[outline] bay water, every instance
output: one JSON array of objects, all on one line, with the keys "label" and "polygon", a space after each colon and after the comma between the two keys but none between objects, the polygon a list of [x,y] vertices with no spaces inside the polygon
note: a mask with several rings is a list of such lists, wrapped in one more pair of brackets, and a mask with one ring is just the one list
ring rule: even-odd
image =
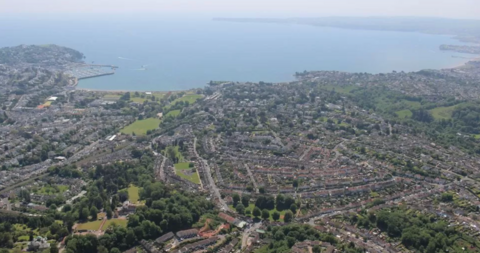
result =
[{"label": "bay water", "polygon": [[87,63],[118,65],[115,75],[81,80],[78,88],[105,90],[124,90],[157,91],[182,90],[205,86],[210,80],[227,81],[252,81],[281,82],[294,80],[293,73],[307,70],[332,70],[375,73],[397,71],[417,71],[423,69],[435,69],[459,66],[474,56],[438,50],[441,44],[462,44],[449,36],[402,32],[352,30],[298,25],[220,22],[205,18],[145,18],[132,16],[122,17],[90,17],[64,20],[53,18],[0,18],[0,47],[11,46],[22,44],[55,44],[73,48],[85,54]]}]

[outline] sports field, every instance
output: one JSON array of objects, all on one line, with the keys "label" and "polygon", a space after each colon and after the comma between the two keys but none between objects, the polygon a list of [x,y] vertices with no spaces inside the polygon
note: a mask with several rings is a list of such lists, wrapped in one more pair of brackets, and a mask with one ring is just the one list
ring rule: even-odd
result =
[{"label": "sports field", "polygon": [[148,130],[152,130],[157,129],[161,121],[160,119],[154,118],[150,118],[142,120],[137,120],[133,123],[127,126],[121,130],[122,133],[127,134],[131,134],[135,133],[137,135],[145,135]]}]

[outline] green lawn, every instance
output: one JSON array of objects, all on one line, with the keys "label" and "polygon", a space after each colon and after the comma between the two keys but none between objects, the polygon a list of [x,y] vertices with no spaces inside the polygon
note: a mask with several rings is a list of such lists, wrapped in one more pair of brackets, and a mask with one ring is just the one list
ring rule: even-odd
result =
[{"label": "green lawn", "polygon": [[111,219],[106,221],[102,229],[102,230],[106,230],[109,227],[114,224],[118,226],[124,227],[128,227],[127,226],[128,221],[125,219]]},{"label": "green lawn", "polygon": [[177,175],[196,184],[200,184],[200,179],[198,175],[197,170],[194,168],[189,168],[189,163],[178,163],[173,166],[175,166],[175,170]]},{"label": "green lawn", "polygon": [[20,236],[18,237],[18,241],[22,242],[25,241],[29,241],[29,235],[23,235],[25,236]]},{"label": "green lawn", "polygon": [[421,107],[421,103],[417,101],[411,101],[403,99],[402,102],[404,104],[410,108],[413,109],[419,109]]},{"label": "green lawn", "polygon": [[156,97],[157,98],[162,98],[168,93],[164,92],[152,92],[152,95]]},{"label": "green lawn", "polygon": [[96,220],[98,221],[94,221],[85,223],[78,224],[78,227],[77,225],[76,230],[97,230],[99,229],[102,222],[102,220]]},{"label": "green lawn", "polygon": [[403,110],[402,110],[395,112],[399,118],[409,118],[413,116],[411,115],[413,115],[411,111],[407,109]]},{"label": "green lawn", "polygon": [[46,185],[39,189],[36,193],[46,195],[51,195],[55,194],[62,193],[69,189],[69,186],[65,185],[55,185],[57,186]]},{"label": "green lawn", "polygon": [[134,204],[137,204],[139,199],[139,187],[132,185],[130,185],[128,189],[129,201]]},{"label": "green lawn", "polygon": [[171,110],[173,111],[169,111],[165,116],[166,117],[175,117],[179,115],[181,111],[179,110]]},{"label": "green lawn", "polygon": [[117,94],[107,94],[103,96],[104,99],[109,100],[116,100],[120,99],[121,95]]},{"label": "green lawn", "polygon": [[141,93],[140,96],[135,96],[134,93],[135,95],[134,91],[131,95],[130,100],[131,102],[142,103],[145,101],[155,102],[151,100],[151,99],[153,95],[156,99],[160,99],[165,96],[166,93],[164,92],[152,92],[152,95],[148,95]]},{"label": "green lawn", "polygon": [[137,135],[145,135],[148,130],[152,130],[157,129],[161,121],[160,119],[154,118],[150,118],[142,120],[137,120],[133,123],[127,126],[120,131],[125,134],[130,134],[134,133]]},{"label": "green lawn", "polygon": [[446,119],[446,120],[451,119],[452,115],[453,112],[458,105],[453,105],[455,106],[443,107],[438,107],[431,110],[430,111],[430,112],[435,119],[435,120],[439,120]]},{"label": "green lawn", "polygon": [[183,97],[175,99],[172,103],[173,104],[180,101],[189,102],[189,104],[192,104],[196,102],[197,100],[202,98],[204,96],[197,94],[187,94],[183,96]]},{"label": "green lawn", "polygon": [[130,101],[138,103],[142,103],[147,100],[146,98],[136,97],[132,97],[131,96]]},{"label": "green lawn", "polygon": [[335,90],[335,92],[337,92],[343,94],[348,94],[353,90],[356,88],[358,88],[358,86],[350,85],[352,86],[344,86],[328,85],[324,85],[320,87],[321,89],[330,91]]}]

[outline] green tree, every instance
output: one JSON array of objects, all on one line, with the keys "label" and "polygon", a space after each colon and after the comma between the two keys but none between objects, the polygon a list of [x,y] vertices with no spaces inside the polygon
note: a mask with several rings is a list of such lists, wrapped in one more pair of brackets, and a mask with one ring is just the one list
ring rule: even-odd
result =
[{"label": "green tree", "polygon": [[108,249],[104,246],[102,245],[100,245],[97,249],[97,253],[109,253]]},{"label": "green tree", "polygon": [[287,222],[291,222],[293,219],[293,214],[289,209],[284,215],[284,221]]},{"label": "green tree", "polygon": [[92,219],[92,220],[96,220],[97,219],[98,209],[94,206],[93,205],[90,209],[90,215]]},{"label": "green tree", "polygon": [[296,188],[299,186],[299,181],[300,180],[296,179],[294,180],[293,181],[293,187]]},{"label": "green tree", "polygon": [[64,213],[68,212],[72,210],[72,206],[69,204],[65,204],[62,209],[62,210]]},{"label": "green tree", "polygon": [[53,253],[57,253],[59,252],[59,248],[58,250],[57,246],[55,242],[53,243],[51,243],[50,246],[50,251],[48,252]]},{"label": "green tree", "polygon": [[270,215],[270,214],[269,210],[265,209],[263,209],[262,212],[262,218],[266,220],[267,219],[269,219]]},{"label": "green tree", "polygon": [[259,207],[256,207],[254,208],[252,213],[255,218],[259,217],[259,215],[260,217],[262,213]]},{"label": "green tree", "polygon": [[265,194],[265,192],[266,192],[264,187],[260,187],[259,189],[259,193],[261,194]]},{"label": "green tree", "polygon": [[128,230],[125,238],[125,243],[126,243],[128,247],[132,247],[135,243],[136,241],[136,237],[133,230],[129,229],[131,230]]},{"label": "green tree", "polygon": [[243,204],[239,203],[236,207],[237,214],[238,213],[240,214],[243,215],[245,211],[245,206],[244,208]]},{"label": "green tree", "polygon": [[285,200],[285,196],[283,194],[279,194],[278,196],[277,194],[276,201],[276,209],[282,211],[280,210],[284,210]]},{"label": "green tree", "polygon": [[84,221],[88,220],[89,212],[87,208],[88,207],[86,207],[82,209],[79,214],[79,220]]},{"label": "green tree", "polygon": [[112,210],[111,210],[110,206],[107,206],[105,209],[106,215],[108,219],[111,219],[113,216]]},{"label": "green tree", "polygon": [[280,213],[278,211],[274,211],[272,214],[272,218],[274,221],[278,221],[280,218]]},{"label": "green tree", "polygon": [[232,197],[233,201],[233,205],[235,208],[240,200],[240,197],[238,193],[235,193]]},{"label": "green tree", "polygon": [[292,212],[293,213],[295,214],[297,211],[297,206],[294,202],[294,204],[291,204],[290,209]]},{"label": "green tree", "polygon": [[243,194],[241,200],[242,204],[246,207],[248,207],[249,206],[250,196],[246,194]]}]

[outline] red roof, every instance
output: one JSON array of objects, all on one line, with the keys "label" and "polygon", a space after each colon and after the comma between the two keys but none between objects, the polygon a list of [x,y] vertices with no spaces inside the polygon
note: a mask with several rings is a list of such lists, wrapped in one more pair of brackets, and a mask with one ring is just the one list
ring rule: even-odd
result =
[{"label": "red roof", "polygon": [[232,222],[236,219],[226,214],[221,212],[221,213],[218,214],[218,215],[220,218],[225,220],[230,223],[234,223]]}]

